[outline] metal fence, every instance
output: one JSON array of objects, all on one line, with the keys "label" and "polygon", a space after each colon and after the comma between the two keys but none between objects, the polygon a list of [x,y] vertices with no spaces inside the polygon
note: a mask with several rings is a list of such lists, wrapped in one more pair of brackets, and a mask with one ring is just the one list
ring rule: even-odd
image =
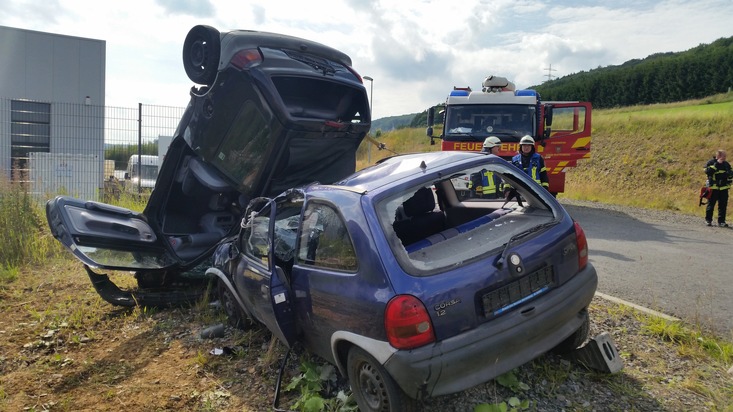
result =
[{"label": "metal fence", "polygon": [[88,104],[41,102],[16,99],[0,99],[0,171],[0,177],[22,185],[31,193],[43,200],[61,194],[92,200],[108,201],[111,196],[118,196],[123,189],[136,194],[145,189],[137,178],[125,172],[136,172],[128,167],[132,156],[140,154],[158,156],[161,161],[186,107],[161,106],[140,104],[136,107],[97,106]]}]

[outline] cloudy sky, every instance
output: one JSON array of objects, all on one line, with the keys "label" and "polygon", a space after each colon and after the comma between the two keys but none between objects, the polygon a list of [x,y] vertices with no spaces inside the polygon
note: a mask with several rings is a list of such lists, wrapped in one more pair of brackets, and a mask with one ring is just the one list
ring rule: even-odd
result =
[{"label": "cloudy sky", "polygon": [[678,52],[725,37],[733,36],[733,0],[677,0],[663,1],[629,0],[602,1],[498,0],[269,0],[265,1],[201,0],[127,0],[123,1],[49,0],[3,0],[0,16],[0,25],[106,41],[106,105],[133,107],[140,103],[182,106],[186,104],[191,83],[185,74],[181,61],[182,45],[188,30],[196,24],[210,25],[220,30],[247,29],[282,33],[321,42],[351,55],[354,67],[361,75],[373,77],[373,94],[374,118],[419,112],[444,100],[454,85],[479,88],[483,78],[491,74],[508,77],[521,88],[539,84],[551,76],[562,76],[599,67],[613,65],[659,52]]}]

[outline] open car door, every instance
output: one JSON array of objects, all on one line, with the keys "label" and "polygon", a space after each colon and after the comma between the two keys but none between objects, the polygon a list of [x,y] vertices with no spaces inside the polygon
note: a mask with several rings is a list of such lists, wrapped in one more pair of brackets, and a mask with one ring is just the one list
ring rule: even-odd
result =
[{"label": "open car door", "polygon": [[274,269],[270,279],[270,301],[272,305],[273,321],[267,324],[269,330],[282,342],[289,348],[293,345],[297,336],[294,311],[293,294],[282,269],[278,266],[274,266]]},{"label": "open car door", "polygon": [[87,266],[115,270],[150,270],[163,269],[175,265],[177,262],[147,222],[144,216],[131,210],[93,201],[86,201],[66,196],[58,196],[46,204],[46,214],[52,235],[57,239]]},{"label": "open car door", "polygon": [[[295,234],[283,241],[283,225],[282,214],[278,209],[276,200],[265,198],[256,198],[251,201],[245,214],[246,217],[239,235],[239,243],[243,256],[243,263],[234,275],[234,280],[242,294],[242,300],[247,305],[247,309],[281,341],[289,348],[295,341],[297,333],[294,310],[294,297],[285,267],[287,263],[283,258],[292,251],[295,245]],[[292,207],[288,213],[293,212]]]},{"label": "open car door", "polygon": [[540,151],[546,162],[561,162],[566,167],[571,167],[577,165],[577,160],[590,157],[591,133],[591,104],[587,102],[545,102],[552,107],[552,123],[550,137],[542,141],[544,146]]}]

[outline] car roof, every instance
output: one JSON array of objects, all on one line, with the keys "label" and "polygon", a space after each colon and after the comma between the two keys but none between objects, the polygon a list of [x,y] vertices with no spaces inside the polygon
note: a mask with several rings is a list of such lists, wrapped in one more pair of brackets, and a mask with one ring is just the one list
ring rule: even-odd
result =
[{"label": "car roof", "polygon": [[387,158],[377,164],[361,170],[342,180],[333,184],[344,188],[355,189],[366,192],[390,185],[412,177],[417,177],[450,166],[458,166],[482,161],[486,163],[488,157],[493,161],[504,161],[497,156],[474,152],[446,151],[448,152],[431,152],[400,155]]}]

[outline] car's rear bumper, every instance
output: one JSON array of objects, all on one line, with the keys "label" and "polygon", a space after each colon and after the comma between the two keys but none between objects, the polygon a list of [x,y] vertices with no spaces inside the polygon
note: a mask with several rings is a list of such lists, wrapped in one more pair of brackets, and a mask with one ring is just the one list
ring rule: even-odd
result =
[{"label": "car's rear bumper", "polygon": [[409,396],[418,399],[458,392],[487,381],[526,363],[548,351],[576,331],[588,317],[586,309],[595,294],[597,283],[597,275],[593,266],[589,263],[586,268],[560,287],[521,307],[501,317],[483,324],[477,328],[434,344],[408,351],[396,351],[384,365],[394,379]]}]

